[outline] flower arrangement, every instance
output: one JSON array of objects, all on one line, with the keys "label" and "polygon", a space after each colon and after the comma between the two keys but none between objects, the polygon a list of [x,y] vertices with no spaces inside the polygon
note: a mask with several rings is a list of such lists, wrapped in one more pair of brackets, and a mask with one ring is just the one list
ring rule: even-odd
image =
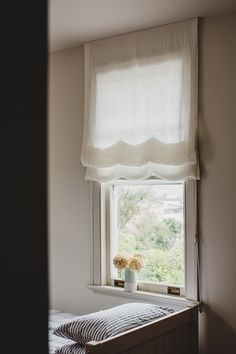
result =
[{"label": "flower arrangement", "polygon": [[115,267],[119,270],[125,269],[125,268],[129,269],[133,271],[137,271],[138,272],[143,268],[145,259],[144,255],[140,253],[136,253],[132,255],[133,256],[126,254],[120,254],[116,255],[113,259],[113,263]]}]

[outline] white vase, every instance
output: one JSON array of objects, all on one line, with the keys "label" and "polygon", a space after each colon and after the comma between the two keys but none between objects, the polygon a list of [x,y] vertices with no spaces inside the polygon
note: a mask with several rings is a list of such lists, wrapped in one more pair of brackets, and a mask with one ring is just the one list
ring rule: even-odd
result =
[{"label": "white vase", "polygon": [[129,292],[136,291],[137,289],[137,274],[136,272],[131,270],[127,268],[125,270],[125,275],[124,290]]}]

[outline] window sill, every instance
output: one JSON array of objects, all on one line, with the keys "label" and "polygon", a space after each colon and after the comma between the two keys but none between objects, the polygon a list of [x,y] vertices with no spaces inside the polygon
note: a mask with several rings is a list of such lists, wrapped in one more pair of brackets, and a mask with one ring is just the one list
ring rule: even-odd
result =
[{"label": "window sill", "polygon": [[138,291],[130,292],[124,291],[124,289],[122,288],[111,286],[106,286],[88,285],[88,289],[89,289],[95,293],[106,295],[122,297],[138,300],[144,301],[148,301],[157,303],[162,306],[170,306],[176,309],[186,308],[187,307],[191,307],[195,305],[199,302],[187,300],[186,298],[178,296],[161,294],[154,293],[137,290]]}]

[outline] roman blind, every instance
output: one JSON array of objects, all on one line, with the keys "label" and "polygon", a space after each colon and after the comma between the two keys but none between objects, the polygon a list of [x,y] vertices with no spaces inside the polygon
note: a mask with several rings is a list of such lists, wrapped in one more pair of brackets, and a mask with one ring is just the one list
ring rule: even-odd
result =
[{"label": "roman blind", "polygon": [[132,180],[152,178],[161,178],[170,180],[193,179],[198,178],[198,164],[196,150],[197,105],[197,18],[176,23],[91,42],[85,44],[85,109],[83,142],[81,158],[82,163],[86,168],[86,179],[103,182],[121,178]]}]

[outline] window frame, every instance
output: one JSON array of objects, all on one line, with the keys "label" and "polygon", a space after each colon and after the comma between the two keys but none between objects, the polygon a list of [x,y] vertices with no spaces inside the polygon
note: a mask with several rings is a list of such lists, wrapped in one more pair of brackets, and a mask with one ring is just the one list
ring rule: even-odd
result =
[{"label": "window frame", "polygon": [[[141,184],[150,183],[155,184],[178,183],[178,181],[153,180],[137,181],[138,182],[124,180],[120,181],[113,181],[106,183],[90,182],[91,188],[91,222],[92,228],[91,232],[92,236],[91,241],[91,277],[90,284],[100,286],[113,286],[113,282],[111,282],[110,267],[110,258],[111,247],[110,236],[111,234],[110,229],[111,225],[110,220],[110,209],[112,205],[111,201],[112,193],[110,193],[111,186],[115,184]],[[197,229],[197,180],[188,180],[184,182],[184,217],[185,239],[185,288],[180,287],[180,296],[189,300],[198,301],[198,245],[196,233]],[[167,294],[167,286],[162,285],[149,282],[138,282],[138,290],[160,294]]]}]

